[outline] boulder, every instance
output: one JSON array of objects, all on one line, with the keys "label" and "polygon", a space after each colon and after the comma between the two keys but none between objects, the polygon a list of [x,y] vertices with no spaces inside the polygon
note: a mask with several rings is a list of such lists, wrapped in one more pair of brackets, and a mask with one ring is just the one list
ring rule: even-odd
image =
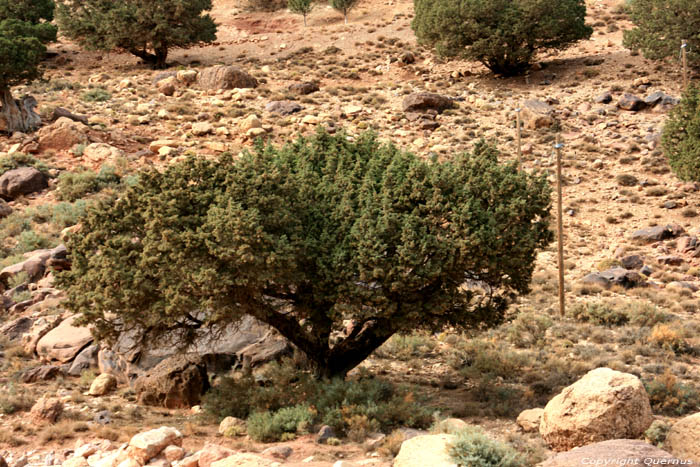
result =
[{"label": "boulder", "polygon": [[550,105],[545,102],[532,99],[524,101],[521,111],[521,120],[526,128],[533,129],[547,128],[551,126],[555,123],[554,110]]},{"label": "boulder", "polygon": [[177,72],[176,77],[177,81],[184,83],[189,85],[193,83],[197,80],[198,70],[181,70]]},{"label": "boulder", "polygon": [[640,380],[636,376],[606,368],[599,368],[589,372],[572,385],[567,387],[547,404],[542,415],[540,426],[540,434],[553,450],[563,451],[588,444],[612,439],[635,438],[641,435],[649,426],[653,420],[648,394]]},{"label": "boulder", "polygon": [[5,172],[0,178],[0,198],[7,200],[13,200],[19,196],[31,194],[42,190],[48,187],[48,181],[45,175],[33,167],[21,167]]},{"label": "boulder", "polygon": [[37,133],[39,140],[39,151],[44,152],[48,150],[61,151],[67,150],[78,144],[86,144],[88,140],[87,132],[89,127],[79,122],[77,122],[66,117],[61,117],[50,125],[42,128]]},{"label": "boulder", "polygon": [[51,423],[55,423],[63,412],[63,404],[59,398],[51,398],[41,397],[34,405],[31,409],[28,417],[36,424]]},{"label": "boulder", "polygon": [[224,436],[234,436],[246,432],[246,423],[244,420],[234,417],[228,416],[223,419],[219,424],[218,433]]},{"label": "boulder", "polygon": [[605,92],[601,94],[594,98],[594,102],[596,103],[603,104],[607,104],[611,102],[612,100],[612,96],[610,92]]},{"label": "boulder", "polygon": [[293,453],[293,449],[288,446],[273,446],[264,450],[260,453],[264,456],[275,458],[281,460],[287,459]]},{"label": "boulder", "polygon": [[248,73],[235,66],[216,65],[205,69],[200,72],[198,76],[198,82],[201,87],[205,89],[211,89],[222,90],[240,88],[254,88],[258,86],[258,81]]},{"label": "boulder", "polygon": [[672,454],[680,458],[692,460],[694,462],[700,464],[700,412],[685,417],[673,424],[665,440],[664,445]]},{"label": "boulder", "polygon": [[444,434],[437,434],[435,435],[424,435],[411,438],[402,443],[399,452],[394,461],[393,467],[455,467],[455,463],[450,457],[448,451],[448,445],[454,441],[454,435]]},{"label": "boulder", "polygon": [[209,467],[215,462],[233,455],[235,451],[218,445],[210,444],[206,444],[198,453],[199,457],[198,463],[199,467]]},{"label": "boulder", "polygon": [[140,465],[144,465],[159,454],[168,446],[172,445],[181,446],[183,435],[175,428],[163,426],[159,428],[136,434],[130,440],[127,450],[128,457],[137,461]]},{"label": "boulder", "polygon": [[159,81],[156,86],[158,91],[166,96],[171,96],[175,93],[177,80],[175,76],[172,76]]},{"label": "boulder", "polygon": [[288,89],[291,92],[298,95],[307,95],[319,91],[319,85],[313,82],[303,82],[301,83],[294,83],[289,86]]},{"label": "boulder", "polygon": [[125,152],[115,147],[105,143],[93,143],[85,147],[82,157],[90,160],[94,162],[110,162],[123,156]]},{"label": "boulder", "polygon": [[258,117],[254,114],[250,114],[239,122],[239,128],[244,132],[248,131],[255,128],[262,128],[262,123]]},{"label": "boulder", "polygon": [[237,354],[237,358],[244,368],[252,368],[277,359],[285,355],[291,354],[292,350],[291,345],[287,339],[271,331],[257,341],[241,349]]},{"label": "boulder", "polygon": [[12,214],[13,210],[9,205],[4,199],[0,198],[0,219],[2,219]]},{"label": "boulder", "polygon": [[645,101],[634,95],[626,93],[620,99],[617,104],[617,107],[624,110],[632,111],[636,111],[643,110],[647,105]]},{"label": "boulder", "polygon": [[11,341],[15,341],[21,338],[22,335],[30,330],[34,322],[33,318],[25,317],[20,317],[9,322],[0,327],[0,336],[4,336],[7,340]]},{"label": "boulder", "polygon": [[210,122],[197,122],[192,125],[191,131],[192,135],[197,136],[203,136],[212,133],[214,129]]},{"label": "boulder", "polygon": [[464,429],[470,426],[466,422],[460,419],[454,418],[448,418],[438,422],[434,426],[433,431],[443,433],[455,433]]},{"label": "boulder", "polygon": [[161,454],[167,461],[172,462],[180,460],[185,456],[185,451],[182,447],[174,445],[170,445],[163,450]]},{"label": "boulder", "polygon": [[201,397],[209,387],[206,366],[197,359],[189,359],[185,356],[176,356],[164,360],[135,381],[134,388],[140,404],[153,405],[169,408],[181,408],[190,407],[199,403]]},{"label": "boulder", "polygon": [[85,371],[91,369],[98,369],[98,362],[97,357],[99,350],[99,345],[90,345],[81,351],[75,358],[66,373],[71,376],[80,376]]},{"label": "boulder", "polygon": [[628,270],[623,268],[616,267],[602,272],[594,272],[587,275],[582,279],[582,282],[588,284],[598,285],[605,288],[609,288],[614,285],[618,285],[627,289],[645,285],[644,277],[635,271]]},{"label": "boulder", "polygon": [[280,464],[252,453],[238,453],[212,463],[210,467],[270,467]]},{"label": "boulder", "polygon": [[104,373],[97,376],[93,381],[88,392],[89,395],[94,396],[102,396],[107,394],[111,391],[116,388],[117,384],[116,377],[107,373]]},{"label": "boulder", "polygon": [[540,423],[544,409],[542,408],[535,408],[522,411],[519,415],[516,420],[517,425],[525,432],[538,432],[539,430]]},{"label": "boulder", "polygon": [[642,256],[634,254],[636,255],[628,255],[620,259],[620,262],[623,268],[630,270],[634,270],[639,269],[644,265],[644,259]]},{"label": "boulder", "polygon": [[38,341],[54,328],[60,324],[61,318],[58,316],[50,316],[48,317],[41,317],[34,321],[30,330],[22,335],[21,340],[22,345],[26,353],[31,354],[35,353]]},{"label": "boulder", "polygon": [[425,92],[416,93],[410,94],[404,98],[402,105],[404,112],[424,112],[430,110],[434,110],[440,113],[445,110],[453,108],[455,105],[453,100],[447,97],[438,94]]},{"label": "boulder", "polygon": [[630,439],[616,439],[599,442],[576,448],[570,451],[560,453],[539,464],[538,467],[569,467],[585,465],[595,465],[599,466],[606,465],[614,466],[633,465],[683,465],[681,464],[672,464],[671,461],[677,461],[671,454],[643,441]]},{"label": "boulder", "polygon": [[61,368],[59,366],[49,365],[43,365],[23,371],[20,380],[25,384],[51,380],[56,378],[62,374]]},{"label": "boulder", "polygon": [[304,109],[300,104],[294,101],[271,101],[265,106],[265,110],[272,113],[276,113],[282,115],[290,115],[297,112],[299,112]]},{"label": "boulder", "polygon": [[651,243],[665,240],[678,237],[686,231],[680,225],[674,224],[668,224],[664,226],[656,226],[638,230],[631,235],[631,240],[632,240],[638,243]]},{"label": "boulder", "polygon": [[73,325],[77,317],[74,315],[62,321],[58,326],[51,330],[38,341],[36,347],[36,353],[43,359],[47,361],[58,361],[64,363],[72,361],[78,354],[82,350],[94,340],[89,328],[84,327],[78,327]]}]

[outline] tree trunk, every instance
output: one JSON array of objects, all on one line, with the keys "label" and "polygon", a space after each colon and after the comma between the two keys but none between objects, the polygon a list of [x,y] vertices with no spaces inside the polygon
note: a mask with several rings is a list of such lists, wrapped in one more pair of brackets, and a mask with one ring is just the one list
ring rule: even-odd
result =
[{"label": "tree trunk", "polygon": [[155,50],[156,63],[155,61],[155,67],[159,69],[163,69],[167,68],[167,62],[168,48],[159,48]]},{"label": "tree trunk", "polygon": [[167,48],[163,49],[157,49],[155,54],[150,53],[144,50],[133,49],[128,51],[132,54],[136,56],[154,68],[158,69],[162,69],[167,67],[166,58],[167,60]]},{"label": "tree trunk", "polygon": [[33,110],[37,105],[36,100],[31,96],[27,96],[18,101],[14,99],[9,88],[4,88],[0,90],[0,130],[8,133],[12,133],[17,131],[27,133],[36,130],[41,124],[41,117]]},{"label": "tree trunk", "polygon": [[304,14],[303,16],[304,24],[305,28],[307,25],[307,18],[306,20],[307,14]]}]

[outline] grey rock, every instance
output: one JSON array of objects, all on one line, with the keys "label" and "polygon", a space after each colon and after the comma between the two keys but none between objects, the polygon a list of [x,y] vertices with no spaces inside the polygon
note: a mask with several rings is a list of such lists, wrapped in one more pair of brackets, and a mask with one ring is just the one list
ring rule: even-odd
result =
[{"label": "grey rock", "polygon": [[333,428],[327,425],[323,425],[318,431],[316,439],[317,443],[324,444],[326,443],[328,439],[336,437],[336,433],[334,432]]},{"label": "grey rock", "polygon": [[638,230],[631,235],[632,240],[638,243],[651,243],[678,237],[680,235],[685,232],[683,228],[676,224],[668,224],[664,226],[656,226]]},{"label": "grey rock", "polygon": [[286,459],[293,453],[293,449],[288,446],[274,446],[264,450],[261,454],[282,460]]},{"label": "grey rock", "polygon": [[668,265],[677,266],[683,263],[684,261],[682,257],[673,255],[663,255],[656,257],[657,261],[660,264]]},{"label": "grey rock", "polygon": [[237,354],[237,358],[244,368],[252,368],[271,361],[276,360],[285,355],[291,354],[292,348],[288,340],[271,331],[256,342],[240,350]]},{"label": "grey rock", "polygon": [[319,91],[319,87],[317,83],[313,82],[303,82],[301,83],[294,83],[289,86],[288,90],[293,93],[299,95],[307,95]]},{"label": "grey rock", "polygon": [[9,340],[14,341],[20,339],[22,335],[30,330],[34,321],[34,320],[28,317],[21,317],[11,321],[0,327],[0,334]]},{"label": "grey rock", "polygon": [[620,259],[620,263],[625,269],[632,270],[640,269],[644,263],[644,258],[640,255],[629,255]]},{"label": "grey rock", "polygon": [[650,276],[653,272],[653,270],[650,266],[646,265],[641,268],[640,273],[646,276]]},{"label": "grey rock", "polygon": [[612,96],[610,92],[605,92],[595,97],[594,100],[595,103],[603,104],[607,104],[611,102],[612,100]]},{"label": "grey rock", "polygon": [[48,181],[45,175],[33,167],[22,167],[5,172],[0,178],[0,198],[7,200],[12,200],[22,195],[26,195],[40,191],[48,187]]},{"label": "grey rock", "polygon": [[583,283],[598,285],[605,288],[608,288],[614,285],[618,285],[627,288],[631,288],[644,285],[644,279],[637,272],[621,268],[613,268],[608,270],[600,272],[594,272],[587,275],[582,279]]},{"label": "grey rock", "polygon": [[62,374],[61,368],[53,365],[43,365],[41,366],[32,368],[23,372],[20,379],[24,384],[53,380]]},{"label": "grey rock", "polygon": [[447,97],[438,94],[425,92],[421,92],[408,95],[404,98],[402,106],[404,112],[423,112],[429,110],[434,110],[441,113],[443,111],[454,107],[454,101]]},{"label": "grey rock", "polygon": [[524,102],[521,113],[521,117],[525,127],[532,129],[546,128],[551,126],[555,123],[554,110],[548,103],[538,100],[530,99]]},{"label": "grey rock", "polygon": [[99,350],[99,345],[90,345],[81,351],[72,362],[67,372],[68,375],[73,376],[80,376],[82,372],[90,369],[94,369],[98,367],[98,362],[97,358]]},{"label": "grey rock", "polygon": [[198,78],[198,82],[201,87],[205,89],[223,89],[246,88],[254,88],[258,86],[258,81],[248,73],[235,66],[216,65],[200,71]]},{"label": "grey rock", "polygon": [[690,282],[682,281],[674,281],[667,284],[667,287],[672,288],[678,288],[690,290],[692,292],[697,292],[700,288],[695,284]]},{"label": "grey rock", "polygon": [[96,413],[93,419],[94,422],[99,424],[102,425],[106,425],[111,423],[112,421],[112,415],[110,411],[106,410],[102,410],[102,411]]},{"label": "grey rock", "polygon": [[620,99],[617,104],[617,107],[624,110],[632,111],[636,111],[643,110],[647,105],[643,100],[638,97],[631,94],[625,93]]},{"label": "grey rock", "polygon": [[293,101],[271,101],[265,106],[265,110],[272,113],[276,113],[282,115],[290,115],[297,112],[299,112],[305,108],[298,103]]}]

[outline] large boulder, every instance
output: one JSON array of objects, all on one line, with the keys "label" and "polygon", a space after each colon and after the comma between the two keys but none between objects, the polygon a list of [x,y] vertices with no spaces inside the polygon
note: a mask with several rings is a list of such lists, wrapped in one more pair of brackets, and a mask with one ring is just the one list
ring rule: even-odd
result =
[{"label": "large boulder", "polygon": [[211,467],[271,467],[274,465],[279,465],[279,462],[275,462],[252,453],[238,453],[228,457],[217,461],[211,464]]},{"label": "large boulder", "polygon": [[613,466],[632,465],[682,465],[670,463],[675,460],[671,454],[639,440],[625,439],[616,439],[591,444],[558,454],[539,464],[538,467],[569,467],[587,465],[609,465]]},{"label": "large boulder", "polygon": [[48,187],[48,181],[46,176],[38,170],[32,167],[18,167],[20,168],[10,170],[4,173],[0,178],[0,197],[6,200],[13,200],[20,196],[38,192]]},{"label": "large boulder", "polygon": [[530,99],[524,102],[521,112],[521,117],[525,127],[532,129],[547,128],[551,126],[555,123],[554,110],[550,105],[542,101]]},{"label": "large boulder", "polygon": [[627,288],[631,288],[645,285],[645,278],[638,272],[622,268],[616,267],[605,271],[588,273],[582,280],[582,282],[587,284],[598,285],[605,288],[609,288],[614,285],[618,285]]},{"label": "large boulder", "polygon": [[664,447],[669,449],[674,455],[684,459],[689,459],[700,465],[700,412],[681,419],[674,424],[669,432],[665,442]]},{"label": "large boulder", "polygon": [[540,423],[544,409],[540,408],[534,408],[522,411],[519,415],[516,420],[517,425],[525,432],[538,432]]},{"label": "large boulder", "polygon": [[455,436],[447,434],[437,434],[435,435],[426,435],[413,437],[403,442],[399,452],[393,463],[393,467],[455,467],[455,463],[450,457],[448,451],[448,445],[453,442]]},{"label": "large boulder", "polygon": [[87,133],[88,127],[82,123],[74,121],[66,117],[61,117],[52,124],[43,128],[38,131],[39,143],[39,151],[42,152],[49,150],[62,151],[68,150],[77,144],[85,144],[89,141]]},{"label": "large boulder", "polygon": [[93,341],[90,329],[85,327],[78,327],[73,324],[78,317],[74,315],[62,321],[58,326],[51,330],[37,342],[36,352],[41,359],[48,361],[58,361],[64,363],[72,361],[79,353]]},{"label": "large boulder", "polygon": [[131,439],[127,449],[128,457],[137,461],[140,465],[144,465],[163,451],[168,446],[172,445],[181,446],[183,435],[175,428],[163,426],[159,428],[136,434]]},{"label": "large boulder", "polygon": [[630,239],[638,243],[651,243],[661,241],[668,239],[675,238],[686,231],[680,225],[674,224],[668,224],[663,226],[656,226],[638,230],[633,233],[632,234]]},{"label": "large boulder", "polygon": [[240,88],[254,88],[258,86],[258,81],[248,73],[235,66],[216,65],[205,69],[200,72],[198,76],[198,82],[201,87],[205,89],[211,89],[220,90]]},{"label": "large boulder", "polygon": [[567,387],[547,404],[544,410],[540,424],[540,434],[553,450],[564,451],[580,446],[606,440],[638,437],[647,429],[653,420],[648,394],[640,380],[636,376],[606,368],[599,368],[589,372],[572,385]]},{"label": "large boulder", "polygon": [[447,97],[438,94],[425,92],[420,92],[407,95],[404,99],[402,106],[404,112],[424,112],[430,110],[441,112],[447,109],[453,108],[455,105],[453,100]]},{"label": "large boulder", "polygon": [[163,361],[143,375],[136,379],[134,389],[137,394],[139,403],[173,408],[179,408],[190,407],[199,403],[201,397],[209,387],[206,366],[196,359],[190,359],[185,356],[174,356]]},{"label": "large boulder", "polygon": [[34,404],[30,411],[29,417],[32,422],[37,424],[50,423],[55,423],[63,412],[64,405],[59,398],[52,398],[42,397]]}]

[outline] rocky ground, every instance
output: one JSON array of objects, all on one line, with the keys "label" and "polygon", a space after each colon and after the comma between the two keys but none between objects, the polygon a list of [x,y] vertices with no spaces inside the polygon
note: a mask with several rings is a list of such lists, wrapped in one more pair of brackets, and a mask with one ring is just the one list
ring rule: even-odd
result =
[{"label": "rocky ground", "polygon": [[[18,169],[0,179],[0,189],[9,202],[0,202],[0,280],[4,283],[0,323],[0,388],[0,454],[17,467],[23,457],[32,465],[81,465],[78,456],[91,465],[133,465],[97,463],[94,453],[123,452],[111,460],[124,462],[131,436],[165,424],[180,431],[167,436],[171,454],[153,454],[157,461],[200,451],[207,442],[259,456],[249,462],[324,465],[348,458],[359,465],[390,465],[398,449],[380,448],[389,441],[343,442],[338,446],[320,445],[311,434],[281,444],[293,449],[287,457],[263,452],[268,446],[218,434],[218,422],[185,409],[155,409],[141,404],[126,383],[130,364],[91,344],[90,333],[73,326],[60,307],[62,292],[53,287],[53,271],[67,267],[62,238],[97,191],[119,189],[143,166],[165,166],[191,153],[204,157],[245,150],[259,137],[279,144],[320,127],[355,135],[369,129],[422,156],[446,159],[484,137],[497,143],[505,160],[516,160],[516,109],[522,109],[522,166],[527,171],[544,170],[553,178],[555,140],[563,142],[567,315],[559,317],[555,244],[539,255],[532,293],[517,302],[518,317],[497,329],[471,336],[449,334],[396,336],[362,366],[380,376],[412,385],[443,413],[485,427],[490,434],[544,460],[555,450],[570,449],[546,439],[536,414],[533,432],[515,422],[521,410],[542,407],[564,388],[594,368],[605,367],[638,377],[647,385],[654,417],[669,425],[700,409],[700,320],[698,316],[700,273],[698,235],[699,184],[680,182],[669,169],[658,142],[665,117],[680,96],[682,79],[678,62],[654,63],[621,47],[622,30],[631,27],[617,0],[588,1],[589,23],[594,26],[593,38],[561,53],[545,54],[526,77],[497,79],[478,63],[443,62],[417,45],[410,27],[413,2],[364,0],[345,25],[335,11],[317,8],[305,29],[301,17],[285,13],[247,13],[228,0],[214,2],[213,16],[220,24],[217,44],[172,52],[172,67],[162,73],[149,70],[129,55],[84,52],[64,39],[51,46],[43,81],[13,91],[35,95],[45,126],[33,135],[0,136],[0,159],[36,167]],[[42,396],[62,402],[54,425],[31,421],[29,409]],[[102,394],[89,395],[96,374],[111,368],[121,377]],[[244,349],[258,357],[261,349],[248,347],[264,336],[254,331],[219,353],[234,355]],[[615,433],[614,437],[643,437],[640,433]],[[32,154],[33,159],[17,158],[16,153]],[[683,433],[698,433],[686,423]]]}]

